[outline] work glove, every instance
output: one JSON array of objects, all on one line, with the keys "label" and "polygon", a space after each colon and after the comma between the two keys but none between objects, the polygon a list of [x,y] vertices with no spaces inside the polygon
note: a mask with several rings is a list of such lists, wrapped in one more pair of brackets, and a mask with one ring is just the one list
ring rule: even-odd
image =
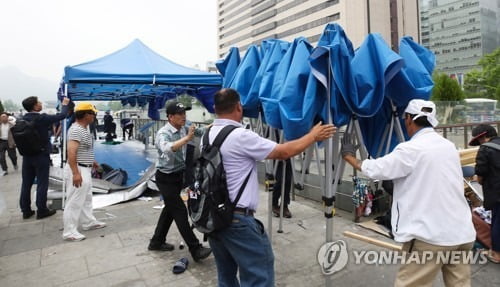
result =
[{"label": "work glove", "polygon": [[349,154],[355,157],[356,155],[356,151],[359,147],[359,145],[355,145],[354,142],[354,141],[351,135],[347,133],[345,133],[343,139],[342,137],[341,153],[343,157]]}]

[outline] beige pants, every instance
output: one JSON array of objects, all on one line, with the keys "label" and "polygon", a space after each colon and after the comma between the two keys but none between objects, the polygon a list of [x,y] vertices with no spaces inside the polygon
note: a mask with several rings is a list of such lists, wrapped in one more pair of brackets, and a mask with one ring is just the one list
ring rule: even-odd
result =
[{"label": "beige pants", "polygon": [[452,287],[471,286],[471,276],[470,265],[466,263],[448,262],[443,262],[443,260],[436,260],[438,251],[470,251],[473,246],[473,242],[455,246],[440,246],[434,245],[418,240],[403,243],[403,250],[407,252],[406,258],[410,257],[412,253],[417,252],[420,258],[425,257],[424,253],[432,252],[433,259],[424,261],[425,263],[419,262],[419,264],[413,261],[408,264],[401,265],[394,286],[398,287],[403,286],[407,287],[412,286],[432,286],[434,280],[441,269],[445,285]]}]

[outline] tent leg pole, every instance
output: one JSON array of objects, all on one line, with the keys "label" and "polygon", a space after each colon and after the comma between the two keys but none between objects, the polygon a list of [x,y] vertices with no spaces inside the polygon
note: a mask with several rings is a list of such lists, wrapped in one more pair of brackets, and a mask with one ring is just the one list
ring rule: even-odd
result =
[{"label": "tent leg pole", "polygon": [[281,182],[281,193],[280,202],[281,202],[280,206],[280,210],[279,227],[277,231],[279,233],[283,233],[283,222],[284,202],[285,185],[286,181],[286,161],[284,160],[280,162],[282,162],[282,166],[281,175],[282,173]]},{"label": "tent leg pole", "polygon": [[[66,185],[66,181],[65,168],[64,166],[66,161],[67,147],[67,124],[66,117],[63,121],[63,129],[61,133],[62,134],[63,146],[61,157],[62,161],[61,163],[62,173],[62,199],[61,204],[63,211],[65,207]],[[68,87],[66,83],[64,86],[64,96],[67,97],[68,95]]]}]

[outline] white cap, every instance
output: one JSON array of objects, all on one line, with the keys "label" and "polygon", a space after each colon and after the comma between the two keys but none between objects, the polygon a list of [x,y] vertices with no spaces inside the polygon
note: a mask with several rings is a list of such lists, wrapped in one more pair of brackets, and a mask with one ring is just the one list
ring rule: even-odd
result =
[{"label": "white cap", "polygon": [[[430,101],[426,101],[421,99],[414,99],[409,102],[409,103],[405,110],[405,113],[415,115],[412,120],[414,121],[420,117],[424,116],[427,117],[428,122],[434,127],[438,126],[438,121],[436,118],[436,107],[434,103]],[[426,112],[422,110],[425,108],[431,109],[431,112]]]}]

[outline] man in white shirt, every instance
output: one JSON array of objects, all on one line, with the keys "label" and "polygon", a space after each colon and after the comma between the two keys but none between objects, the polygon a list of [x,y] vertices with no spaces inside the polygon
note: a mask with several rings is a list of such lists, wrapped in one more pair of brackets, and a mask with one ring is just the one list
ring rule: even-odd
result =
[{"label": "man in white shirt", "polygon": [[357,160],[355,156],[356,149],[349,136],[344,136],[342,150],[343,158],[355,168],[370,178],[381,180],[393,180],[394,186],[391,223],[395,241],[404,243],[403,248],[409,257],[415,251],[422,257],[423,252],[432,253],[433,257],[424,263],[412,261],[402,265],[396,279],[395,286],[431,286],[437,274],[441,269],[446,286],[470,286],[470,267],[463,257],[457,262],[438,262],[437,254],[441,252],[462,251],[467,252],[471,250],[476,235],[472,222],[470,209],[464,195],[462,174],[459,155],[453,143],[443,138],[433,128],[438,124],[434,102],[415,99],[409,102],[404,114],[404,121],[410,140],[399,144],[391,153],[377,159]]},{"label": "man in white shirt", "polygon": [[6,163],[5,153],[7,150],[7,153],[12,162],[14,169],[16,170],[18,169],[17,162],[17,156],[15,148],[16,148],[14,140],[11,133],[10,129],[15,123],[15,119],[13,122],[5,111],[0,114],[0,163],[2,170],[0,173],[1,176],[7,175],[8,171],[7,162]]},{"label": "man in white shirt", "polygon": [[[216,261],[219,286],[274,286],[274,257],[272,249],[262,223],[253,216],[258,206],[259,190],[256,165],[256,161],[267,159],[274,159],[285,160],[302,152],[309,146],[318,141],[322,141],[332,136],[335,131],[334,125],[324,125],[318,124],[312,128],[310,132],[299,139],[280,144],[261,137],[252,131],[244,128],[241,123],[243,112],[239,95],[234,89],[222,89],[215,94],[214,105],[217,117],[209,131],[209,140],[211,145],[218,134],[226,125],[232,125],[238,127],[229,134],[221,146],[220,150],[227,179],[227,187],[231,201],[234,201],[249,172],[250,176],[235,210],[232,224],[228,228],[210,234],[209,241]],[[239,283],[237,276],[239,272]]]}]

